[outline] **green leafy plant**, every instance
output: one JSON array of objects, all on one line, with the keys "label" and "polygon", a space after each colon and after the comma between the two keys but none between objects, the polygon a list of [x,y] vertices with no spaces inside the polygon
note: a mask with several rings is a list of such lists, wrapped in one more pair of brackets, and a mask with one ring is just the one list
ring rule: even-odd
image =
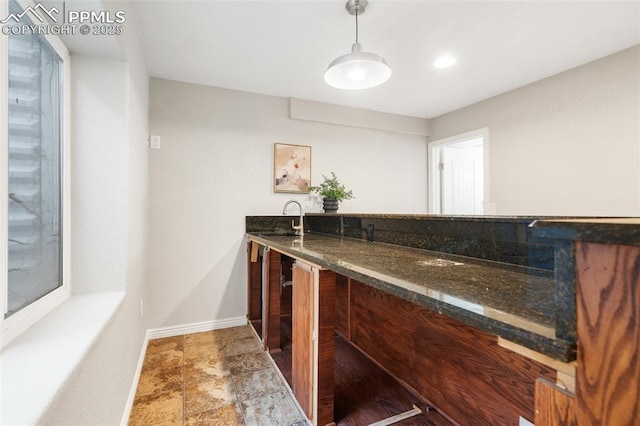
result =
[{"label": "green leafy plant", "polygon": [[334,199],[338,201],[348,200],[354,198],[352,191],[346,189],[344,185],[339,182],[337,177],[334,172],[331,172],[331,176],[330,178],[322,174],[323,182],[317,186],[311,186],[309,190],[318,194],[323,198]]}]

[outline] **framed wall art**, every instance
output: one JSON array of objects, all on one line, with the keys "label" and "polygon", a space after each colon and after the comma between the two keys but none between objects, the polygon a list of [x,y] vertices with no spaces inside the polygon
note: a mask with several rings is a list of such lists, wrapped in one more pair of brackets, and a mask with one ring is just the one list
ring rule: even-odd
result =
[{"label": "framed wall art", "polygon": [[308,193],[311,185],[311,146],[275,143],[274,146],[274,192],[295,193]]}]

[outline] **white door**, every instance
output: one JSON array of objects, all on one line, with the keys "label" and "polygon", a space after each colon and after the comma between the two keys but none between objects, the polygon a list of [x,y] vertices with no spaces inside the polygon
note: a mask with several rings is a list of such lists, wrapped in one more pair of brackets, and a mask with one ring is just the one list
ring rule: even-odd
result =
[{"label": "white door", "polygon": [[483,188],[482,140],[479,138],[479,145],[477,140],[473,140],[474,145],[469,145],[465,142],[444,146],[440,149],[441,161],[439,166],[441,177],[441,214],[482,214]]},{"label": "white door", "polygon": [[486,145],[484,134],[472,133],[429,144],[430,166],[429,178],[430,200],[430,213],[441,214],[479,215],[485,213],[483,207],[486,195],[485,184]]}]

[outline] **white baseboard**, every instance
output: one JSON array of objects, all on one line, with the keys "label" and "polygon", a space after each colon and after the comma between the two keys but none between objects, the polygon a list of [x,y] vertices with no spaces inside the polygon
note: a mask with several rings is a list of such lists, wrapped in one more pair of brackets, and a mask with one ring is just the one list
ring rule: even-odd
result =
[{"label": "white baseboard", "polygon": [[219,320],[207,321],[196,323],[152,329],[147,331],[147,339],[150,340],[159,338],[170,337],[187,334],[214,330],[238,326],[242,326],[247,324],[247,318],[243,316],[241,317],[235,317]]},{"label": "white baseboard", "polygon": [[193,333],[209,331],[226,328],[247,325],[247,318],[243,316],[217,320],[207,321],[196,323],[165,327],[147,330],[145,338],[142,346],[134,379],[129,394],[121,422],[121,426],[126,426],[132,409],[143,364],[149,340],[160,338],[169,337]]},{"label": "white baseboard", "polygon": [[121,420],[121,426],[127,426],[128,422],[134,402],[138,384],[141,373],[144,360],[148,343],[148,332],[144,339],[140,353],[138,362],[135,374],[126,404],[122,419]]}]

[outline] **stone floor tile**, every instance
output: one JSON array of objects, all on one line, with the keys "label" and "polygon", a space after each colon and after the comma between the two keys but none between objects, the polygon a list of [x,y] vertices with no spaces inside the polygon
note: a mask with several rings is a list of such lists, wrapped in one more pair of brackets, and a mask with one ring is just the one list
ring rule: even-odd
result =
[{"label": "stone floor tile", "polygon": [[220,337],[224,340],[237,340],[251,337],[255,338],[255,334],[252,329],[248,324],[244,326],[233,327],[217,330]]},{"label": "stone floor tile", "polygon": [[181,421],[183,417],[183,394],[181,390],[172,390],[172,391],[146,396],[136,397],[129,421],[129,426],[148,425],[153,425],[165,422],[174,421]]},{"label": "stone floor tile", "polygon": [[183,354],[182,350],[168,350],[146,355],[143,363],[143,374],[147,370],[170,369],[183,365]]},{"label": "stone floor tile", "polygon": [[184,343],[185,347],[193,346],[210,345],[222,345],[224,340],[222,335],[220,334],[219,330],[215,330],[211,331],[188,334],[184,338]]},{"label": "stone floor tile", "polygon": [[264,352],[257,352],[245,353],[233,356],[226,357],[224,361],[228,367],[232,375],[238,375],[250,372],[272,368],[272,365]]},{"label": "stone floor tile", "polygon": [[205,344],[207,343],[195,346],[186,346],[184,350],[184,357],[185,363],[200,359],[221,359],[226,355],[218,344],[213,343]]},{"label": "stone floor tile", "polygon": [[142,425],[149,426],[208,425],[237,425],[302,426],[306,424],[258,340],[249,325],[213,331],[159,339],[149,340],[129,425],[134,426]]},{"label": "stone floor tile", "polygon": [[242,406],[244,413],[246,424],[249,426],[288,426],[300,421],[302,419],[295,406],[286,392],[279,392],[273,394],[242,402]]},{"label": "stone floor tile", "polygon": [[238,355],[240,354],[259,351],[263,349],[258,341],[254,336],[237,339],[227,340],[223,347],[223,352],[228,356]]},{"label": "stone floor tile", "polygon": [[135,397],[149,396],[173,390],[182,391],[183,385],[183,367],[181,366],[165,369],[161,368],[153,369],[148,369],[140,376]]},{"label": "stone floor tile", "polygon": [[239,400],[242,401],[253,399],[273,393],[280,392],[285,392],[286,390],[279,376],[273,368],[263,370],[255,371],[232,377],[233,379]]},{"label": "stone floor tile", "polygon": [[237,402],[237,397],[231,377],[220,377],[207,382],[202,382],[185,388],[184,398],[185,408],[185,414],[188,416],[199,412],[212,410],[222,406],[231,404]]},{"label": "stone floor tile", "polygon": [[149,340],[147,345],[146,354],[147,355],[165,351],[170,350],[175,350],[182,351],[183,349],[184,336],[180,335],[181,336],[176,336]]},{"label": "stone floor tile", "polygon": [[184,426],[243,426],[245,425],[241,409],[238,404],[233,404],[229,405],[225,405],[216,409],[197,413],[184,418]]},{"label": "stone floor tile", "polygon": [[183,419],[181,418],[177,419],[154,424],[152,425],[144,425],[147,426],[183,426]]},{"label": "stone floor tile", "polygon": [[231,373],[229,366],[224,360],[223,358],[218,359],[212,358],[201,358],[188,362],[184,367],[184,381],[187,386],[200,382],[205,382],[217,378],[229,376]]}]

